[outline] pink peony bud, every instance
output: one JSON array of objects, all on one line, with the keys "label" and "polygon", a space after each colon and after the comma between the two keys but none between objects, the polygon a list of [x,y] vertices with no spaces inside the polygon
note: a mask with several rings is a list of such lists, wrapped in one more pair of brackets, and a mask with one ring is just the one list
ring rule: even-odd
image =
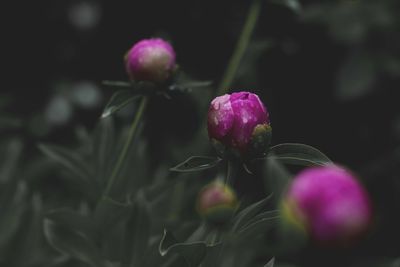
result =
[{"label": "pink peony bud", "polygon": [[318,242],[323,244],[334,245],[341,245],[348,244],[360,237],[366,231],[370,224],[372,219],[372,209],[369,196],[363,187],[353,175],[349,171],[334,165],[318,167],[309,168],[298,174],[290,185],[283,200],[283,218],[290,223],[302,229]]},{"label": "pink peony bud", "polygon": [[261,134],[269,136],[271,131],[270,125],[269,114],[264,105],[256,94],[248,92],[239,92],[237,93],[227,94],[215,98],[211,103],[208,114],[208,132],[210,139],[214,139],[226,146],[230,148],[236,149],[242,154],[246,154],[248,151],[249,145],[253,139],[257,141],[267,139],[264,151],[269,143],[269,138],[261,138],[257,135]]},{"label": "pink peony bud", "polygon": [[227,185],[219,181],[216,181],[204,187],[200,192],[198,196],[197,203],[197,209],[200,215],[208,221],[216,223],[223,223],[227,221],[232,217],[238,206],[237,198],[235,192]]},{"label": "pink peony bud", "polygon": [[143,81],[162,82],[166,80],[170,77],[176,66],[175,61],[176,56],[173,47],[167,42],[159,38],[155,38],[151,39],[145,39],[138,42],[130,49],[125,57],[126,70],[131,79],[137,81]]}]

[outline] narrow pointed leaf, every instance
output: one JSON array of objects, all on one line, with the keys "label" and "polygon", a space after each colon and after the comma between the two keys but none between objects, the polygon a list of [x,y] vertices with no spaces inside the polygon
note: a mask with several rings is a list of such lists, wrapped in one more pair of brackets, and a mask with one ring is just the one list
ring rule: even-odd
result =
[{"label": "narrow pointed leaf", "polygon": [[131,211],[131,215],[127,223],[127,227],[125,247],[127,252],[127,256],[130,266],[141,266],[143,261],[143,256],[148,249],[150,233],[151,222],[150,220],[148,207],[142,191],[140,191],[133,205],[133,210]]},{"label": "narrow pointed leaf", "polygon": [[239,240],[247,240],[249,239],[258,237],[262,235],[273,228],[278,220],[279,217],[270,217],[272,218],[267,218],[261,219],[250,224],[246,226],[237,233],[237,236]]},{"label": "narrow pointed leaf", "polygon": [[100,231],[105,231],[109,228],[113,227],[117,222],[127,217],[131,208],[132,208],[130,204],[121,203],[114,200],[110,198],[106,197],[106,198],[101,199],[96,207],[93,217],[93,219],[96,224],[96,228]]},{"label": "narrow pointed leaf", "polygon": [[272,2],[276,4],[284,6],[288,8],[294,12],[294,13],[298,14],[302,11],[302,7],[300,1],[298,0],[273,0]]},{"label": "narrow pointed leaf", "polygon": [[303,144],[293,143],[284,143],[271,147],[269,152],[268,157],[272,157],[277,160],[281,162],[291,164],[304,166],[323,165],[329,164],[333,162],[327,157],[327,156],[317,149],[311,146]]},{"label": "narrow pointed leaf", "polygon": [[273,193],[273,198],[271,199],[274,205],[277,206],[283,192],[288,184],[292,178],[292,176],[284,166],[284,165],[272,157],[267,157],[264,161],[265,174],[264,175],[264,183],[266,187],[267,192]]},{"label": "narrow pointed leaf", "polygon": [[101,116],[101,118],[105,118],[111,115],[127,105],[133,101],[137,98],[141,96],[140,94],[135,94],[135,91],[131,90],[120,90],[113,94],[113,95],[107,104]]},{"label": "narrow pointed leaf", "polygon": [[110,159],[114,158],[115,142],[115,133],[114,128],[113,117],[110,117],[100,120],[96,130],[94,139],[93,148],[93,152],[96,156],[94,159],[94,168],[96,172],[96,177],[100,182],[100,184],[104,184],[109,176],[111,171],[112,165],[114,162]]},{"label": "narrow pointed leaf", "polygon": [[6,252],[6,249],[9,244],[22,227],[25,227],[24,222],[24,215],[28,209],[27,194],[28,194],[26,185],[21,182],[17,183],[13,181],[7,184],[3,184],[0,188],[0,208],[1,212],[0,227],[0,257],[4,256],[3,255],[3,251]]},{"label": "narrow pointed leaf", "polygon": [[44,219],[44,233],[46,238],[52,247],[64,254],[68,255],[73,258],[83,262],[93,267],[103,267],[104,265],[100,254],[93,241],[88,238],[83,233],[74,231],[70,229],[60,225],[53,221],[49,219]]},{"label": "narrow pointed leaf", "polygon": [[92,237],[94,236],[93,227],[92,223],[89,217],[86,217],[71,209],[67,208],[60,208],[62,209],[53,210],[46,213],[45,218],[46,218],[56,223],[59,225],[75,231],[85,233]]},{"label": "narrow pointed leaf", "polygon": [[272,210],[270,211],[262,212],[253,217],[247,224],[242,227],[246,227],[251,224],[257,221],[264,219],[278,218],[280,215],[280,211],[278,210]]},{"label": "narrow pointed leaf", "polygon": [[131,82],[121,81],[116,81],[104,80],[106,81],[102,81],[102,84],[106,86],[114,87],[131,88],[133,87],[133,84]]},{"label": "narrow pointed leaf", "polygon": [[265,207],[266,203],[271,199],[272,195],[270,195],[265,198],[257,202],[252,204],[241,211],[235,216],[233,225],[232,230],[234,232],[238,230],[249,222],[261,209]]},{"label": "narrow pointed leaf", "polygon": [[218,158],[201,156],[193,156],[191,157],[185,161],[170,169],[171,171],[180,172],[193,172],[200,171],[212,168],[216,166],[222,159]]},{"label": "narrow pointed leaf", "polygon": [[198,267],[205,257],[207,253],[207,246],[205,242],[195,242],[179,243],[172,234],[168,231],[164,229],[164,234],[159,246],[159,251],[162,257],[170,253],[175,253],[183,257],[187,262],[189,267]]},{"label": "narrow pointed leaf", "polygon": [[90,172],[87,167],[84,163],[85,162],[81,156],[72,151],[59,146],[51,145],[39,144],[39,149],[47,156],[60,164],[77,177],[83,182],[87,183],[91,177]]},{"label": "narrow pointed leaf", "polygon": [[265,267],[274,267],[275,258],[273,258],[265,265],[263,266]]},{"label": "narrow pointed leaf", "polygon": [[207,87],[212,85],[214,83],[211,81],[189,81],[191,82],[187,82],[179,83],[175,84],[169,87],[170,90],[183,90],[183,91],[192,89],[196,88]]}]

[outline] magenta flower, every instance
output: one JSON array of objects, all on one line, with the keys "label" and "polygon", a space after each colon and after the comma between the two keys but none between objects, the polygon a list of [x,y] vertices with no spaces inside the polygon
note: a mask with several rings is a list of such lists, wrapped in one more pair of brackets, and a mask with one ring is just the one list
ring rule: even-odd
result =
[{"label": "magenta flower", "polygon": [[214,139],[229,147],[237,149],[243,154],[247,152],[249,144],[253,137],[253,132],[263,132],[255,129],[260,129],[261,126],[270,130],[270,125],[269,114],[264,105],[256,94],[248,92],[239,92],[237,93],[227,94],[215,98],[211,103],[208,114],[208,132],[210,139]]},{"label": "magenta flower", "polygon": [[202,217],[209,221],[220,223],[224,222],[230,219],[234,213],[238,206],[237,198],[235,192],[227,185],[219,181],[216,181],[204,187],[200,192],[198,196],[197,203],[197,210]]},{"label": "magenta flower", "polygon": [[162,82],[168,79],[176,67],[175,62],[176,55],[172,46],[167,42],[159,38],[154,38],[152,39],[145,39],[138,42],[130,49],[125,57],[126,70],[131,79],[137,81],[145,81]]},{"label": "magenta flower", "polygon": [[364,188],[350,172],[342,168],[332,165],[329,166],[308,168],[299,174],[295,178],[289,187],[286,193],[283,204],[283,217],[295,225],[299,226],[313,237],[316,241],[326,244],[346,244],[361,236],[367,229],[371,222],[372,218],[372,209],[369,197]]}]

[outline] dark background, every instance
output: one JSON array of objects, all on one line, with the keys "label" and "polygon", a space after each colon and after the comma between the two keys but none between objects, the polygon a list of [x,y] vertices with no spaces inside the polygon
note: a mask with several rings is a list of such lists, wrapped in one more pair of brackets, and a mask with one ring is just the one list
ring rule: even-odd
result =
[{"label": "dark background", "polygon": [[[317,146],[339,162],[352,166],[359,166],[391,152],[398,141],[399,119],[397,100],[394,96],[398,83],[397,46],[399,42],[397,18],[390,2],[359,4],[355,1],[332,2],[316,1],[304,1],[302,17],[282,6],[269,3],[265,4],[254,37],[232,90],[250,90],[261,94],[271,113],[275,142],[290,141],[302,142]],[[89,80],[97,84],[104,79],[125,80],[126,76],[122,62],[123,55],[136,40],[154,36],[164,36],[172,42],[178,54],[178,62],[185,71],[197,79],[212,80],[218,84],[241,29],[248,5],[245,1],[138,1],[42,1],[34,3],[27,1],[14,1],[8,12],[7,37],[2,42],[6,44],[3,72],[3,92],[19,98],[17,105],[13,105],[13,111],[28,115],[46,105],[55,86],[59,81],[74,82]]]},{"label": "dark background", "polygon": [[[247,90],[257,92],[266,104],[271,116],[273,131],[273,143],[292,142],[306,143],[322,150],[333,160],[350,168],[360,175],[372,193],[378,213],[379,232],[371,242],[377,255],[392,256],[399,252],[393,244],[400,236],[398,229],[400,205],[399,185],[400,137],[400,108],[398,95],[400,72],[400,38],[399,3],[395,0],[379,1],[301,1],[301,9],[299,13],[278,3],[265,1],[257,27],[231,90]],[[137,40],[154,36],[161,36],[171,41],[177,53],[177,61],[183,70],[197,80],[211,80],[218,84],[234,48],[249,6],[248,1],[205,0],[201,1],[43,1],[13,1],[2,8],[5,13],[5,34],[2,39],[3,52],[2,61],[2,84],[1,97],[10,103],[1,109],[4,114],[10,114],[22,120],[22,127],[2,132],[7,136],[22,135],[33,148],[38,141],[49,141],[67,144],[72,142],[76,127],[82,125],[93,128],[111,92],[101,86],[101,80],[127,80],[122,60],[124,54]],[[166,100],[152,105],[152,117],[156,122],[149,130],[153,139],[175,138],[177,147],[190,144],[191,137],[204,120],[205,113],[191,107],[192,97],[182,97],[180,105],[170,105]],[[80,105],[67,101],[67,119],[60,121],[45,121],[54,97],[72,99],[68,92],[83,82],[96,94],[92,102]]]}]

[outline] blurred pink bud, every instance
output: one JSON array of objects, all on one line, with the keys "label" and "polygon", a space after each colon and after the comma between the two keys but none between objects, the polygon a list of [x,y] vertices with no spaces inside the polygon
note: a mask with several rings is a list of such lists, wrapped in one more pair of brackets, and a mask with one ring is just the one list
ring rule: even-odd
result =
[{"label": "blurred pink bud", "polygon": [[206,186],[202,189],[198,195],[197,204],[197,209],[200,215],[207,220],[216,223],[221,223],[225,222],[231,218],[238,207],[238,203],[236,195],[232,188],[219,181],[216,181]]},{"label": "blurred pink bud", "polygon": [[175,62],[176,55],[172,46],[167,42],[159,38],[154,38],[152,39],[145,39],[138,42],[130,49],[125,57],[126,70],[131,79],[135,81],[142,81],[163,82],[169,78],[176,67]]},{"label": "blurred pink bud", "polygon": [[289,221],[309,233],[313,239],[322,244],[335,245],[345,245],[350,243],[363,235],[370,225],[372,218],[372,209],[369,195],[353,174],[346,170],[337,166],[331,165],[328,166],[308,168],[297,175],[293,181],[289,186],[283,201],[283,219]]}]

